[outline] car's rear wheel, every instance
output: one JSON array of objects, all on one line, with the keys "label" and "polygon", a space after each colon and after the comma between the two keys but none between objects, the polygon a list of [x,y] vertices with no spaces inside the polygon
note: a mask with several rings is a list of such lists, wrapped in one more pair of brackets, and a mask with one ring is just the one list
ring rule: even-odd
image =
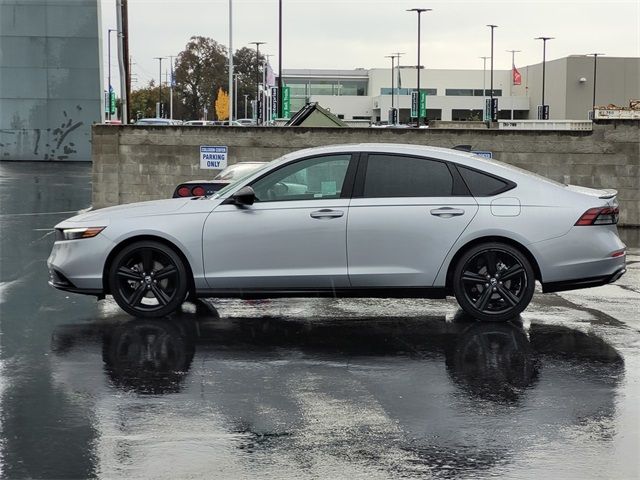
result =
[{"label": "car's rear wheel", "polygon": [[109,283],[113,297],[121,308],[131,315],[148,318],[153,317],[162,317],[175,311],[185,299],[188,289],[187,272],[183,262],[174,250],[159,242],[147,241],[142,241],[131,244],[118,253],[111,264],[109,272]]},{"label": "car's rear wheel", "polygon": [[535,281],[533,269],[530,262],[518,249],[506,244],[495,242],[476,245],[464,253],[456,265],[453,275],[453,288],[457,301],[465,311],[479,320],[488,321],[505,321],[514,317],[524,310],[530,302],[534,293]]}]

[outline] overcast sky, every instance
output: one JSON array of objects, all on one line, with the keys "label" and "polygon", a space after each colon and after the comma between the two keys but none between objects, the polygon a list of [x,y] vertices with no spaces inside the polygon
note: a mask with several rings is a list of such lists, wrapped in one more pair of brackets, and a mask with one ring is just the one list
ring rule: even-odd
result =
[{"label": "overcast sky", "polygon": [[[427,68],[450,69],[482,69],[481,56],[490,54],[490,30],[485,24],[496,23],[494,55],[496,69],[510,69],[511,55],[504,50],[517,49],[516,64],[520,66],[541,62],[542,42],[533,40],[538,36],[551,36],[556,38],[547,43],[547,60],[569,55],[601,52],[611,56],[640,57],[640,0],[511,0],[493,1],[471,0],[283,0],[283,68],[363,68],[388,67],[390,60],[383,57],[393,52],[406,52],[402,59],[403,64],[416,64],[417,16],[404,10],[417,7],[434,9],[422,16],[422,62]],[[175,55],[183,49],[191,35],[209,36],[228,46],[228,0],[129,0],[130,52],[134,63],[132,71],[137,81],[133,88],[145,85],[149,80],[158,76],[158,61],[152,57]],[[278,0],[233,0],[233,46],[235,50],[255,41],[266,41],[260,50],[273,55],[271,62],[277,70],[278,30]],[[106,79],[107,28],[116,28],[115,0],[101,0]],[[116,54],[111,52],[114,78],[117,70]]]}]

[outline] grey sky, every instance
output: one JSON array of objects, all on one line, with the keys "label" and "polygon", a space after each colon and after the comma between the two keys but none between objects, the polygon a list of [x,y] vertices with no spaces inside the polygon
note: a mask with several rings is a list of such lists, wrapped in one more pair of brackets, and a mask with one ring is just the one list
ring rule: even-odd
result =
[{"label": "grey sky", "polygon": [[[522,50],[515,58],[518,66],[541,62],[542,44],[532,38],[542,35],[555,37],[547,46],[547,59],[592,52],[603,52],[610,56],[640,56],[640,0],[512,0],[492,1],[470,0],[284,0],[283,68],[322,68],[389,67],[389,60],[383,57],[392,52],[407,52],[401,61],[405,64],[416,64],[417,14],[406,12],[406,8],[433,8],[423,16],[422,40],[422,62],[428,68],[482,68],[481,56],[490,54],[490,32],[487,23],[499,25],[495,32],[495,69],[508,69],[512,59],[507,49]],[[130,34],[130,51],[135,64],[132,69],[138,80],[134,87],[145,85],[151,78],[158,79],[158,62],[152,57],[174,55],[181,51],[191,35],[209,36],[223,44],[228,45],[228,0],[129,0]],[[277,0],[234,0],[234,50],[246,46],[252,41],[267,41],[261,50],[268,54],[277,54]],[[106,29],[115,27],[115,0],[101,0],[104,52],[106,68]],[[115,78],[117,67],[116,56],[112,51],[112,67]],[[276,67],[278,57],[274,55],[270,61]]]}]

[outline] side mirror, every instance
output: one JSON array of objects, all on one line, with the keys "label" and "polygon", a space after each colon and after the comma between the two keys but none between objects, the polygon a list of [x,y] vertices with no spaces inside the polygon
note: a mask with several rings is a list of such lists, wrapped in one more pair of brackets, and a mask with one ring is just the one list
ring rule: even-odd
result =
[{"label": "side mirror", "polygon": [[253,205],[255,198],[255,192],[251,186],[245,186],[232,195],[231,197],[235,204],[240,205]]}]

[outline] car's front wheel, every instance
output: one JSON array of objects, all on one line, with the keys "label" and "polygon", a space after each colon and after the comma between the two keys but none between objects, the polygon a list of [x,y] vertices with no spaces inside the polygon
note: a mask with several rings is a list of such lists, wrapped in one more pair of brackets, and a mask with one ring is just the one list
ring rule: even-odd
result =
[{"label": "car's front wheel", "polygon": [[151,241],[140,241],[127,246],[115,256],[109,271],[109,283],[112,295],[120,307],[128,313],[138,317],[162,317],[177,310],[184,300],[188,289],[187,272],[183,262],[176,252],[162,243]]},{"label": "car's front wheel", "polygon": [[497,242],[493,242],[477,245],[465,252],[457,262],[453,275],[453,288],[457,301],[466,312],[480,320],[487,321],[505,321],[514,317],[523,311],[531,301],[535,286],[535,279],[533,269],[527,258],[517,249],[509,245]]}]

